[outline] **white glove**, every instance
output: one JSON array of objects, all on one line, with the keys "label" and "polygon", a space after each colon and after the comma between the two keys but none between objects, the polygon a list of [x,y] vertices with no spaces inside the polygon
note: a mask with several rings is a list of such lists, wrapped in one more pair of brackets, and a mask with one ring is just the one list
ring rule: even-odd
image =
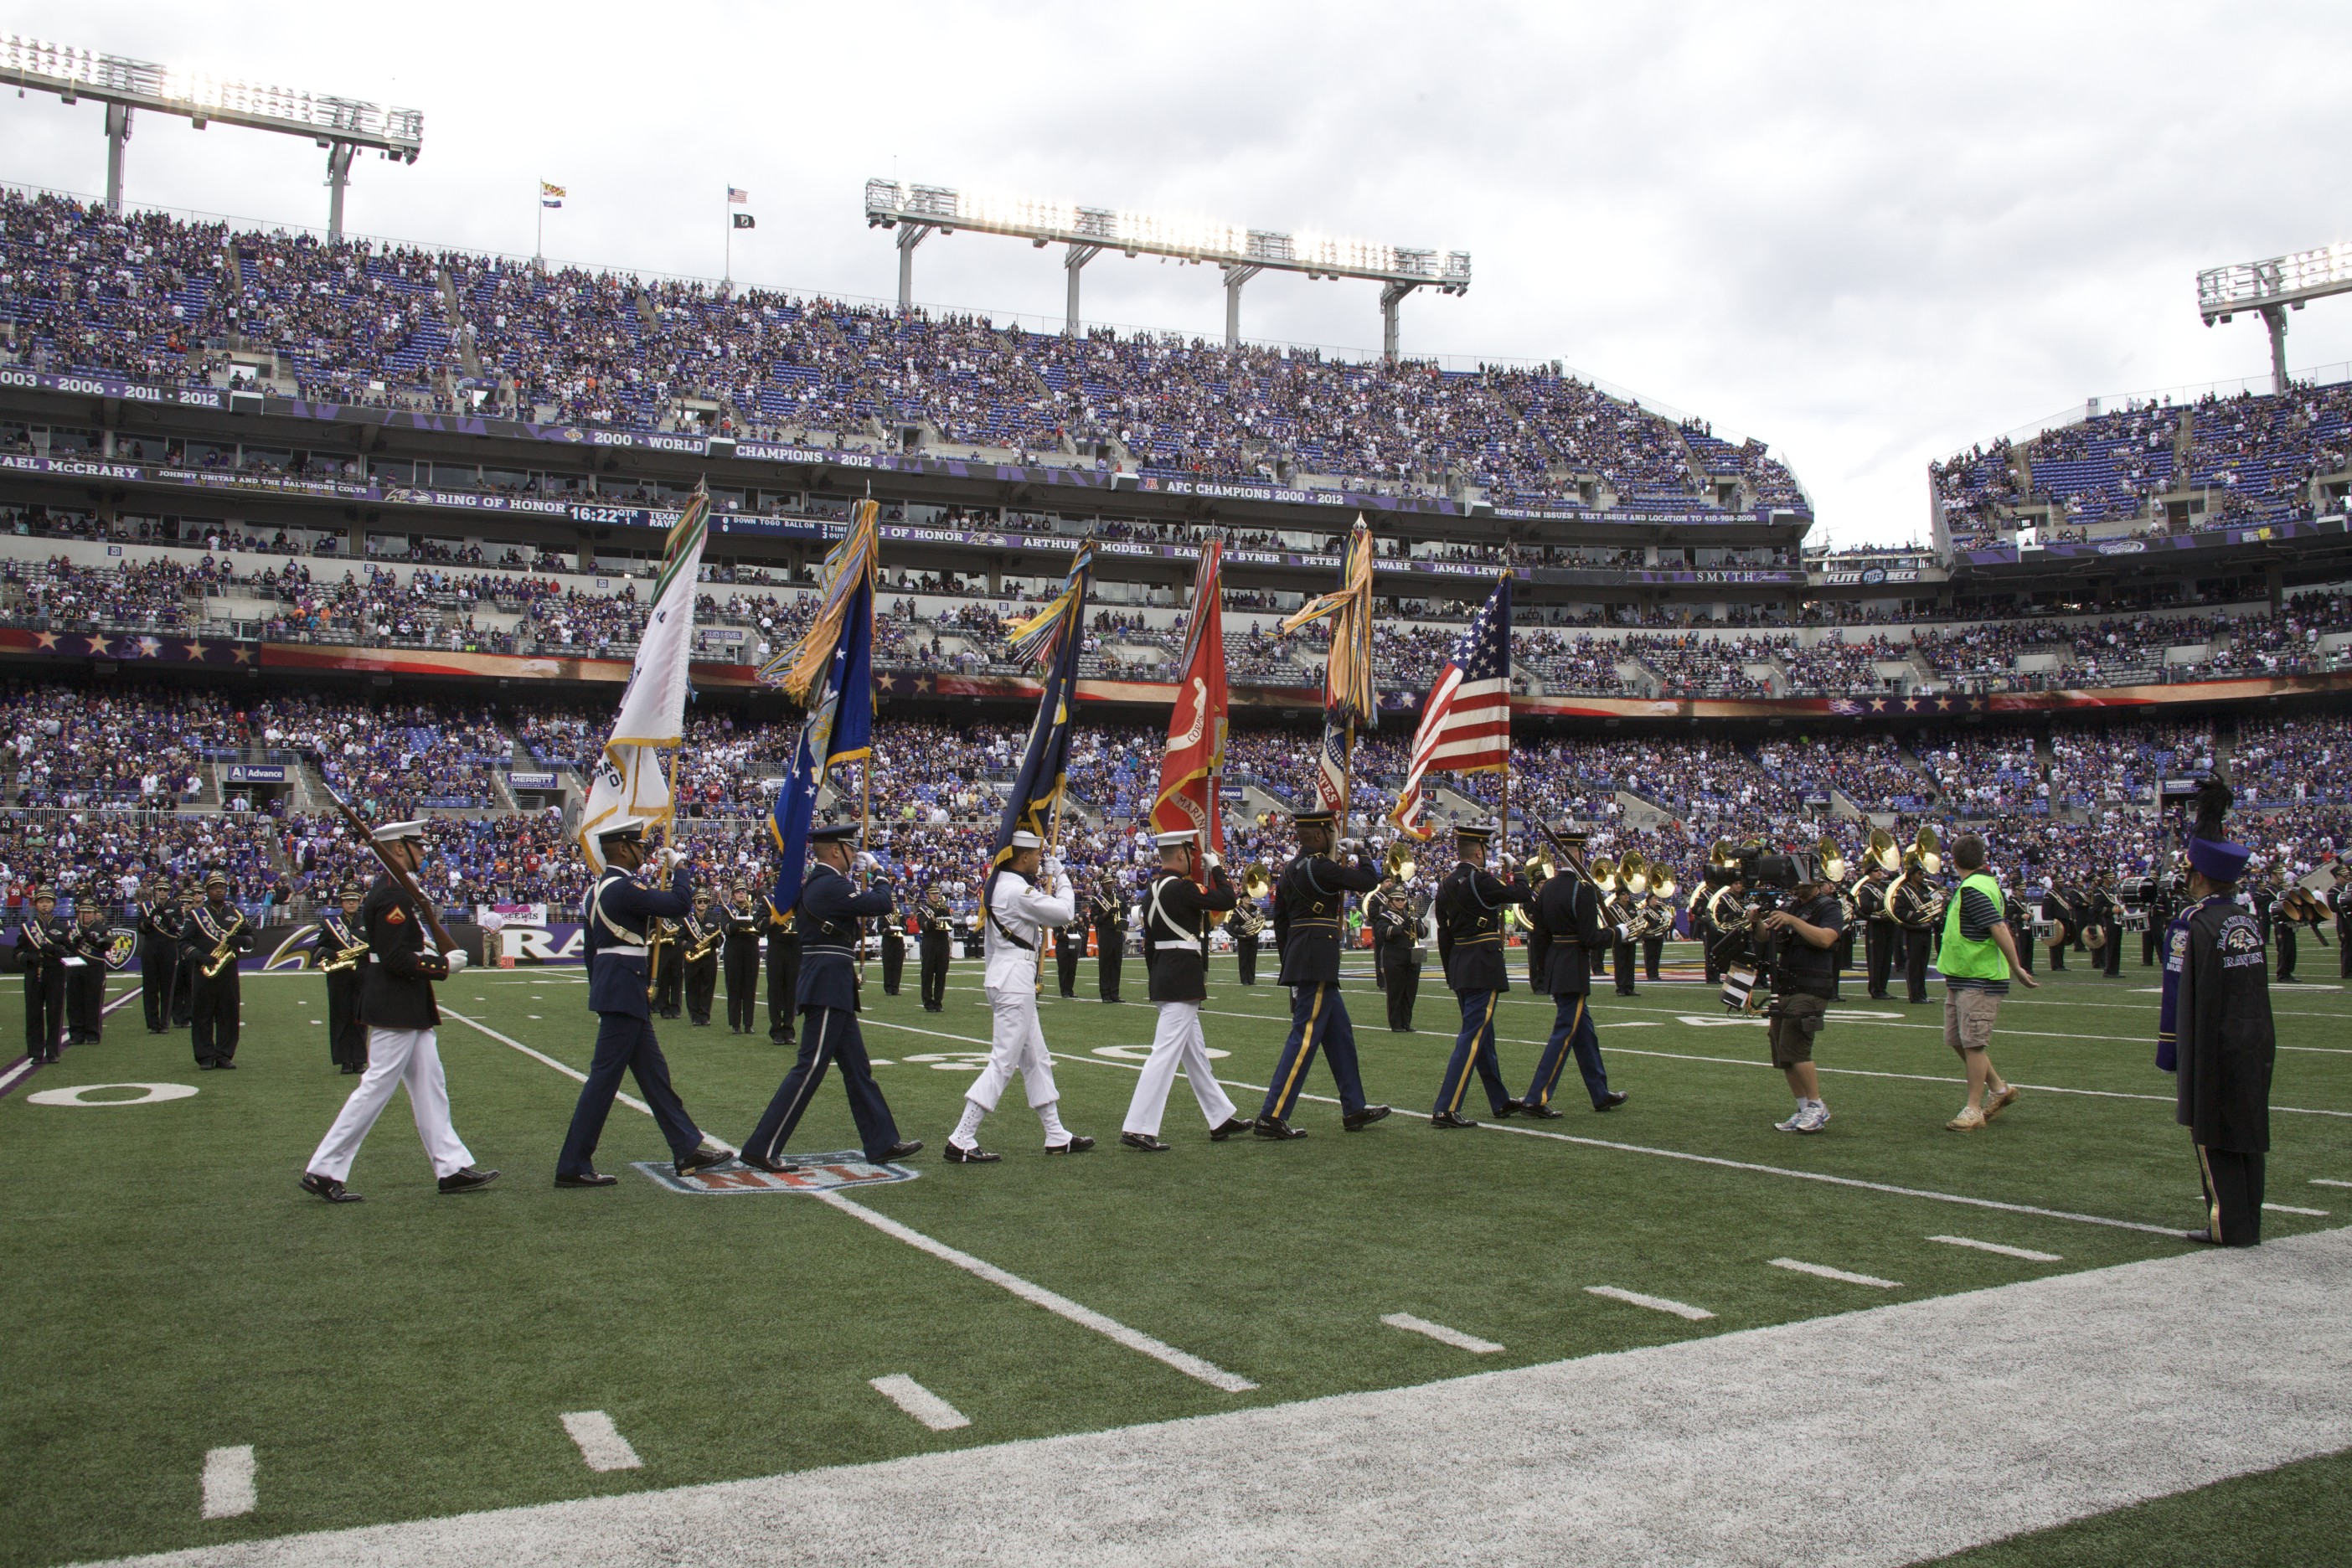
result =
[{"label": "white glove", "polygon": [[1210,851],[1203,854],[1202,858],[1206,868],[1213,870],[1219,868],[1222,865],[1222,858],[1215,851]]},{"label": "white glove", "polygon": [[449,974],[453,977],[467,966],[467,954],[463,949],[454,950],[444,955],[446,959]]},{"label": "white glove", "polygon": [[1075,891],[1073,884],[1066,872],[1056,865],[1052,873],[1055,897],[1067,900],[1075,900]]}]

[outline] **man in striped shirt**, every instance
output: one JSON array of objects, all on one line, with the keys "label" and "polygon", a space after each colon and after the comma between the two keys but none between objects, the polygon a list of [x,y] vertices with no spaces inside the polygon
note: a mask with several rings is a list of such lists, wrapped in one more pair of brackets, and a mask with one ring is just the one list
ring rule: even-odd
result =
[{"label": "man in striped shirt", "polygon": [[1997,879],[1986,869],[1987,847],[1982,837],[1972,833],[1959,837],[1952,852],[1963,881],[1948,906],[1938,965],[1946,979],[1945,1039],[1966,1064],[1969,1096],[1961,1112],[1946,1124],[1950,1131],[1977,1131],[2017,1100],[2019,1090],[2003,1079],[1990,1058],[1989,1045],[2000,1004],[2013,979],[2032,989],[2039,984],[2022,964]]}]

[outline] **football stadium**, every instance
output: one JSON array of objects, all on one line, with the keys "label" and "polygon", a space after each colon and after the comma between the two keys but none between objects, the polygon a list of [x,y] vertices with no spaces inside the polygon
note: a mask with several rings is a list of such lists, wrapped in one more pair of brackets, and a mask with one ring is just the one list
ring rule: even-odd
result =
[{"label": "football stadium", "polygon": [[[536,255],[362,232],[359,202],[486,153],[455,101],[401,108],[365,50],[319,51],[310,91],[150,62],[138,29],[59,16],[0,31],[0,122],[61,116],[72,158],[0,141],[0,1265],[15,1315],[0,1393],[0,1564],[1416,1563],[2341,1563],[2352,1484],[2352,366],[2290,366],[2290,316],[2352,310],[2352,253],[2314,203],[2286,215],[2303,249],[2211,253],[2176,301],[2266,373],[2074,406],[1920,452],[1901,516],[1834,516],[1792,452],[1585,372],[1532,329],[1501,358],[1435,353],[1491,251],[1331,238],[1304,183],[1285,230],[913,180],[882,153],[816,207],[865,261],[832,292],[750,280],[835,254],[726,185],[724,277],[545,255],[570,186],[538,181]],[[180,204],[140,160],[189,132],[326,170],[252,181],[241,219]],[[1066,269],[1058,316],[929,304],[922,273],[948,252]],[[1088,303],[1143,266],[1188,267],[1224,331],[1108,325]],[[1381,342],[1339,350],[1244,331],[1312,282]],[[1141,165],[1086,194],[1114,203],[1156,188]]]}]

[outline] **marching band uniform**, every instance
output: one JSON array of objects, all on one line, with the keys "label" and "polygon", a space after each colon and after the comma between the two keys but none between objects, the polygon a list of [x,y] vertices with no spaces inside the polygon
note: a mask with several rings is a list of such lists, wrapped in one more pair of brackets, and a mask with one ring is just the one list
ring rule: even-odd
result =
[{"label": "marching band uniform", "polygon": [[[1535,924],[1549,937],[1546,989],[1555,1001],[1555,1024],[1521,1106],[1524,1114],[1541,1119],[1556,1119],[1562,1114],[1549,1106],[1563,1065],[1572,1054],[1595,1110],[1609,1111],[1626,1101],[1626,1093],[1610,1089],[1590,1008],[1591,956],[1610,941],[1610,931],[1602,923],[1599,892],[1585,877],[1563,864],[1538,892],[1534,906]],[[1584,835],[1563,831],[1555,836],[1571,848],[1580,847]]]},{"label": "marching band uniform", "polygon": [[2095,967],[2102,974],[2112,977],[2119,973],[2120,953],[2118,907],[2103,877],[2090,892],[2086,926],[2099,933],[2099,941],[2092,954]]},{"label": "marching band uniform", "polygon": [[190,921],[203,895],[194,883],[181,891],[177,908],[173,941],[169,1016],[171,1026],[175,1029],[191,1027],[194,1013],[194,995],[197,964],[186,945]]},{"label": "marching band uniform", "polygon": [[2328,900],[2334,911],[2340,978],[2352,979],[2352,881],[2338,882],[2331,890]]},{"label": "marching band uniform", "polygon": [[2140,961],[2143,967],[2152,967],[2162,944],[2164,929],[2169,924],[2170,914],[2160,879],[2152,876],[2142,879],[2138,889],[2139,902],[2146,912],[2147,923],[2140,934],[2141,954]]},{"label": "marching band uniform", "polygon": [[[1271,1139],[1303,1138],[1307,1133],[1287,1124],[1318,1048],[1324,1050],[1342,1101],[1342,1129],[1353,1132],[1389,1115],[1388,1106],[1367,1104],[1360,1079],[1351,1023],[1339,990],[1341,917],[1347,894],[1370,891],[1381,881],[1378,868],[1360,863],[1340,864],[1322,851],[1303,851],[1286,865],[1275,889],[1272,920],[1280,963],[1278,983],[1291,988],[1292,1026],[1277,1062],[1255,1130],[1257,1136]],[[1326,809],[1294,814],[1295,825],[1321,827],[1327,836],[1336,831],[1333,814]]]},{"label": "marching band uniform", "polygon": [[[363,952],[358,963],[326,973],[327,1008],[331,1060],[343,1074],[363,1073],[368,1064],[368,1037],[362,1009],[362,979],[367,958]],[[366,939],[354,925],[362,912],[357,907],[348,913],[337,908],[324,910],[312,942],[310,957],[314,968],[342,952],[365,943]],[[358,905],[362,895],[355,884],[342,889],[340,900]]]},{"label": "marching band uniform", "polygon": [[763,895],[758,908],[766,920],[766,976],[770,1037],[774,1044],[788,1047],[795,1045],[793,1020],[798,1005],[801,952],[800,936],[793,920],[776,908],[772,895]]},{"label": "marching band uniform", "polygon": [[[1205,997],[1208,913],[1234,909],[1237,900],[1223,867],[1211,866],[1211,888],[1203,891],[1188,876],[1163,865],[1150,887],[1143,928],[1150,999],[1159,1008],[1154,1040],[1122,1124],[1121,1144],[1146,1152],[1165,1152],[1170,1146],[1158,1138],[1175,1072],[1184,1071],[1215,1142],[1251,1129],[1214,1076],[1200,1023],[1200,1007]],[[1164,851],[1191,846],[1199,836],[1195,829],[1157,835],[1156,843]]]},{"label": "marching band uniform", "polygon": [[142,900],[136,907],[135,928],[140,939],[140,966],[142,1007],[146,1028],[154,1035],[169,1031],[173,983],[178,959],[179,915],[167,897]]},{"label": "marching band uniform", "polygon": [[2031,902],[2021,881],[2018,886],[2003,892],[2003,921],[2010,926],[2013,937],[2022,931],[2023,938],[2015,942],[2019,963],[2024,973],[2032,973],[2033,945],[2029,910]]},{"label": "marching band uniform", "polygon": [[[16,944],[26,998],[26,1056],[37,1063],[57,1063],[65,1037],[65,971],[62,961],[72,934],[65,922],[54,916],[54,893],[42,888],[35,893],[33,907],[20,926]],[[42,903],[50,904],[49,911],[40,909]]]},{"label": "marching band uniform", "polygon": [[2069,891],[2053,878],[2043,900],[2042,918],[2057,922],[2064,933],[2063,939],[2050,944],[2051,971],[2054,973],[2064,970],[2064,951],[2079,934],[2077,929],[2080,918]]},{"label": "marching band uniform", "polygon": [[1233,936],[1239,982],[1244,986],[1255,986],[1262,935],[1266,919],[1258,910],[1255,901],[1244,897],[1239,903],[1232,922]]},{"label": "marching band uniform", "polygon": [[[880,881],[859,892],[844,873],[820,859],[810,866],[795,910],[799,964],[796,994],[803,1021],[799,1053],[743,1150],[743,1163],[772,1173],[791,1169],[781,1154],[831,1065],[837,1059],[854,1121],[866,1159],[879,1164],[910,1155],[923,1147],[919,1141],[902,1141],[883,1095],[875,1081],[857,1021],[856,956],[863,941],[863,919],[885,915],[893,904],[892,889]],[[857,836],[854,825],[813,827],[810,843],[846,843]]]},{"label": "marching band uniform", "polygon": [[[942,894],[935,888],[919,919],[919,989],[924,1010],[935,1013],[944,1011],[944,993],[950,967],[954,928]],[[1066,980],[1063,994],[1069,994]]]},{"label": "marching band uniform", "polygon": [[1907,1002],[1915,1006],[1927,1001],[1927,980],[1932,930],[1926,921],[1931,900],[1924,868],[1907,863],[1905,871],[1888,893],[1887,908],[1894,920],[1895,943],[1901,952]]},{"label": "marching band uniform", "polygon": [[1087,947],[1089,921],[1083,915],[1074,913],[1073,918],[1055,929],[1054,935],[1058,994],[1063,999],[1075,999],[1076,977]]},{"label": "marching band uniform", "polygon": [[1888,885],[1884,868],[1873,865],[1854,891],[1857,912],[1864,918],[1866,994],[1869,1000],[1889,1000],[1896,927],[1887,910]]},{"label": "marching band uniform", "polygon": [[[677,921],[664,919],[659,923],[662,939],[654,955],[656,992],[652,1006],[663,1019],[680,1017],[684,942]],[[680,910],[681,918],[690,910]]]},{"label": "marching band uniform", "polygon": [[[1060,1122],[1050,1057],[1038,1020],[1036,996],[1038,947],[1048,929],[1072,921],[1075,911],[1074,889],[1066,872],[1055,868],[1052,891],[1043,890],[1008,864],[991,870],[983,886],[986,965],[983,985],[993,1015],[989,1061],[966,1093],[964,1110],[943,1153],[950,1163],[991,1163],[1002,1157],[979,1148],[976,1137],[983,1117],[994,1109],[1014,1073],[1023,1077],[1027,1100],[1041,1120],[1047,1154],[1079,1153],[1094,1146],[1093,1138],[1069,1132]],[[1033,833],[1015,831],[1009,845],[1014,852],[1043,847]],[[1106,1000],[1115,1000],[1116,969],[1106,967]]]},{"label": "marching band uniform", "polygon": [[2278,954],[2276,978],[2280,984],[2293,984],[2297,956],[2297,936],[2294,921],[2289,910],[2284,887],[2271,903],[2270,920]]},{"label": "marching band uniform", "polygon": [[1422,966],[1418,947],[1419,927],[1408,898],[1400,887],[1374,902],[1370,910],[1377,953],[1381,955],[1389,1027],[1394,1032],[1413,1033],[1412,1019]]},{"label": "marching band uniform", "polygon": [[62,963],[66,972],[67,1008],[70,1043],[93,1044],[101,1041],[105,999],[106,959],[111,938],[103,921],[104,910],[94,903],[85,902],[78,906],[76,921]]},{"label": "marching band uniform", "polygon": [[[1643,938],[1643,971],[1646,979],[1654,983],[1660,981],[1663,952],[1666,938],[1664,931]],[[1666,902],[1653,892],[1648,902],[1653,910],[1671,913]],[[1849,934],[1844,942],[1843,962],[1850,966],[1852,940]],[[1671,930],[1670,918],[1666,929]]]},{"label": "marching band uniform", "polygon": [[1128,918],[1124,901],[1115,881],[1106,879],[1106,888],[1092,898],[1092,915],[1097,952],[1099,994],[1103,1002],[1115,1003],[1120,1001],[1121,979]]},{"label": "marching band uniform", "polygon": [[[2174,1022],[2177,1029],[2177,1121],[2192,1131],[2208,1210],[2208,1230],[2191,1238],[2235,1247],[2259,1245],[2268,1134],[2268,1100],[2276,1047],[2258,919],[2228,897],[2215,895],[2187,915],[2184,951]],[[2188,849],[2192,866],[2212,882],[2229,884],[2242,872],[2248,852],[2242,846],[2192,837]]]},{"label": "marching band uniform", "polygon": [[709,892],[698,893],[694,908],[684,917],[679,954],[684,998],[691,1026],[709,1026],[718,983],[718,958],[715,945],[697,957],[692,952],[715,936],[723,941],[723,917],[712,908]]},{"label": "marching band uniform", "polygon": [[719,918],[725,933],[721,948],[730,1032],[748,1034],[753,1031],[758,999],[761,928],[761,917],[737,889],[734,902],[720,909]]},{"label": "marching band uniform", "polygon": [[[617,1178],[595,1171],[593,1159],[624,1073],[631,1074],[672,1152],[676,1171],[681,1176],[730,1159],[726,1152],[702,1149],[703,1136],[676,1092],[654,1028],[646,983],[646,950],[656,919],[684,919],[693,908],[690,875],[682,863],[676,867],[668,892],[637,883],[631,872],[609,862],[583,901],[583,963],[590,977],[589,1005],[600,1019],[592,1061],[559,1157],[554,1184],[560,1187],[612,1186]],[[645,822],[625,816],[598,834],[600,845],[642,844]]]},{"label": "marching band uniform", "polygon": [[[442,1193],[467,1193],[488,1185],[499,1173],[474,1169],[472,1157],[452,1125],[444,1068],[437,1053],[438,1012],[432,984],[463,969],[465,953],[440,954],[428,946],[422,911],[388,871],[374,879],[359,915],[368,951],[362,961],[361,1009],[370,1029],[365,1070],[305,1168],[300,1186],[331,1203],[360,1201],[344,1184],[365,1137],[401,1086],[406,1088],[415,1122]],[[413,821],[385,825],[373,834],[378,843],[421,842],[425,823]]]},{"label": "marching band uniform", "polygon": [[1635,980],[1635,945],[1630,938],[1612,942],[1612,965],[1616,994],[1622,996],[1638,995]]},{"label": "marching band uniform", "polygon": [[883,994],[889,996],[899,995],[906,954],[906,944],[903,914],[894,908],[880,921],[881,974]]},{"label": "marching band uniform", "polygon": [[[1504,1086],[1495,1044],[1494,1018],[1500,995],[1509,990],[1507,963],[1503,951],[1504,910],[1510,904],[1526,905],[1533,897],[1523,879],[1506,882],[1466,858],[1460,860],[1440,886],[1436,899],[1440,954],[1449,987],[1458,995],[1462,1022],[1431,1118],[1432,1127],[1454,1128],[1478,1125],[1459,1111],[1474,1068],[1487,1094],[1493,1115],[1507,1118],[1520,1109]],[[1493,829],[1457,826],[1456,838],[1465,846],[1487,844]],[[1621,943],[1620,951],[1630,966],[1632,946]]]},{"label": "marching band uniform", "polygon": [[[205,878],[205,900],[192,910],[182,935],[183,951],[192,975],[191,1016],[192,1048],[199,1069],[231,1068],[241,1029],[241,992],[237,958],[253,948],[254,939],[241,913],[226,904],[226,878],[215,871]],[[230,951],[217,973],[206,976],[203,970],[225,942]]]}]

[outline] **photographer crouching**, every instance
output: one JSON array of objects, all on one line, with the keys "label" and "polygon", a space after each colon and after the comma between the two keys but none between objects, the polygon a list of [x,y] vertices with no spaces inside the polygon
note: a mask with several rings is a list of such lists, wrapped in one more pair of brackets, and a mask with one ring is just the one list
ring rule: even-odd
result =
[{"label": "photographer crouching", "polygon": [[1748,896],[1743,935],[1754,959],[1758,985],[1769,985],[1771,1000],[1766,1013],[1772,1065],[1782,1070],[1797,1104],[1793,1114],[1775,1125],[1779,1131],[1808,1134],[1822,1131],[1831,1116],[1820,1094],[1812,1054],[1814,1038],[1824,1026],[1826,1003],[1835,994],[1835,951],[1844,926],[1843,908],[1811,853],[1775,855],[1751,850],[1739,857],[1738,881],[1759,890]]}]

